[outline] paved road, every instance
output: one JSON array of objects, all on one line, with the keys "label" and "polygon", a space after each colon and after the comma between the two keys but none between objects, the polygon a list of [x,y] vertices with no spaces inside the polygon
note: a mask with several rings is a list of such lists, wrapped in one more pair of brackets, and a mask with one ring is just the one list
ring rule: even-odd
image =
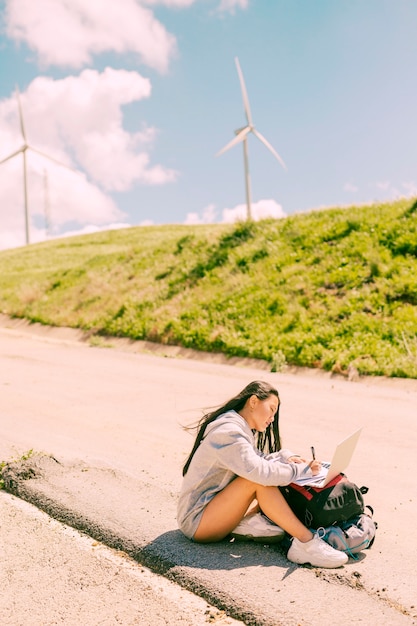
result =
[{"label": "paved road", "polygon": [[[417,555],[412,542],[417,511],[415,484],[417,431],[417,382],[350,382],[316,374],[272,374],[259,367],[241,367],[196,360],[166,358],[116,349],[92,348],[77,340],[77,333],[31,335],[33,328],[0,328],[0,364],[2,449],[15,459],[31,449],[54,456],[40,461],[38,477],[22,482],[21,495],[45,510],[113,546],[121,548],[145,562],[249,624],[322,624],[417,624],[416,573]],[[377,542],[364,558],[334,572],[291,566],[278,549],[225,542],[211,546],[194,546],[179,535],[175,522],[175,497],[179,487],[181,466],[193,440],[180,426],[199,419],[203,410],[222,402],[255,378],[265,378],[278,387],[282,401],[282,432],[285,445],[307,455],[313,443],[318,457],[329,457],[336,442],[360,426],[365,427],[349,472],[350,478],[371,488],[367,501],[374,506],[379,527]]]},{"label": "paved road", "polygon": [[0,595],[0,623],[4,626],[48,626],[58,624],[69,626],[112,626],[119,624],[126,626],[164,626],[168,624],[176,626],[205,626],[208,618],[220,626],[229,626],[241,623],[231,619],[192,593],[182,589],[129,558],[125,553],[113,550],[83,534],[53,519],[30,504],[5,492],[0,492],[1,535],[0,540],[1,557],[0,584],[2,591]]}]

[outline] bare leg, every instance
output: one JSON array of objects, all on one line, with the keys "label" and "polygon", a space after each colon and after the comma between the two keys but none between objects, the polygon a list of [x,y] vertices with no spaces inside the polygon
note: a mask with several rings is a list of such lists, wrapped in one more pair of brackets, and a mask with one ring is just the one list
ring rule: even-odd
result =
[{"label": "bare leg", "polygon": [[274,522],[291,535],[303,542],[309,541],[314,535],[298,519],[292,511],[277,487],[266,487],[249,481],[238,476],[211,500],[205,509],[199,526],[194,536],[194,540],[200,542],[208,542],[219,541],[228,535],[238,524],[244,516],[252,502],[256,499],[262,511]]}]

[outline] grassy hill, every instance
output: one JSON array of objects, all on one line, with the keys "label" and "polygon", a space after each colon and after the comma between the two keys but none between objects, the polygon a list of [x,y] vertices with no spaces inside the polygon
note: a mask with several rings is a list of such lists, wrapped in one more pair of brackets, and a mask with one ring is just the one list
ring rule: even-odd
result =
[{"label": "grassy hill", "polygon": [[93,329],[97,334],[121,336],[268,360],[275,371],[288,364],[346,372],[351,365],[364,374],[417,378],[417,203],[415,199],[388,204],[334,209],[294,215],[285,219],[227,225],[169,226],[140,227],[57,240],[28,247],[0,252],[0,312],[47,324]]}]

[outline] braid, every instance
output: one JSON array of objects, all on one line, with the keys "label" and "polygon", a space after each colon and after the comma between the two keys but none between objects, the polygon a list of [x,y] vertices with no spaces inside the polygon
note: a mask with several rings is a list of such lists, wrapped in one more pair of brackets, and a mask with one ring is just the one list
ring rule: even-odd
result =
[{"label": "braid", "polygon": [[[197,430],[196,438],[190,454],[183,468],[183,477],[187,472],[190,464],[196,451],[204,437],[207,426],[218,418],[219,416],[232,410],[239,412],[245,405],[247,401],[252,395],[256,395],[259,400],[266,400],[271,394],[276,396],[279,401],[279,396],[277,390],[268,383],[261,381],[253,381],[246,386],[241,392],[216,409],[205,414],[194,426],[186,427],[186,430]],[[256,445],[259,450],[266,453],[275,452],[281,448],[281,444],[279,432],[279,405],[273,421],[264,432],[257,433],[256,441]]]}]

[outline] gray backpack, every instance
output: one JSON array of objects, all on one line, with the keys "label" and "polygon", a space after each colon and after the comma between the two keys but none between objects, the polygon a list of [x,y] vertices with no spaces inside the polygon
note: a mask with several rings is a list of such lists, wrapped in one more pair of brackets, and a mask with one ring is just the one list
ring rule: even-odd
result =
[{"label": "gray backpack", "polygon": [[377,526],[376,522],[372,519],[372,509],[368,505],[371,514],[363,513],[348,520],[331,526],[324,529],[325,533],[322,538],[333,547],[338,550],[342,551],[354,558],[355,554],[363,550],[370,548],[374,542]]}]

